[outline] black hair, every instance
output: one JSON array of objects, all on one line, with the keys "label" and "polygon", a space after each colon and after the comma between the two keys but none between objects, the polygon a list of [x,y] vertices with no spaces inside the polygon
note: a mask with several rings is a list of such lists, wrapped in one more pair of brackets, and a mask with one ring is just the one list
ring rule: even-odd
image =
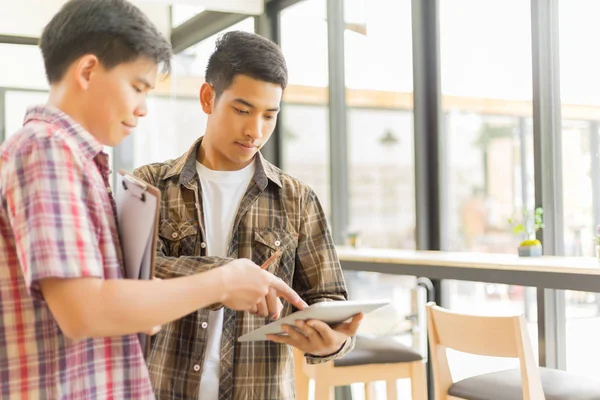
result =
[{"label": "black hair", "polygon": [[206,70],[205,79],[215,90],[217,97],[230,86],[237,75],[244,75],[262,81],[280,85],[284,90],[287,86],[288,74],[285,59],[279,47],[271,41],[257,34],[240,31],[233,31],[222,34],[217,40],[215,49],[209,59]]},{"label": "black hair", "polygon": [[169,72],[172,53],[171,45],[142,11],[126,0],[69,0],[44,28],[40,41],[40,46],[44,61],[47,78],[50,83],[60,81],[71,64],[80,57],[87,54],[94,54],[105,68],[110,69],[120,64],[134,61],[139,57],[145,57],[161,65],[165,73]]}]

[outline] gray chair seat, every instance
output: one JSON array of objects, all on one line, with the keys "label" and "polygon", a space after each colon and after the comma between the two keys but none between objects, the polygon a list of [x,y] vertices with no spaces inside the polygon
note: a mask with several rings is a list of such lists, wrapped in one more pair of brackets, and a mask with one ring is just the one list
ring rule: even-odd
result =
[{"label": "gray chair seat", "polygon": [[[453,384],[448,392],[449,395],[470,400],[523,400],[520,369],[512,369],[504,371],[495,372],[464,379]],[[546,400],[600,400],[600,381],[595,381],[588,378],[572,374],[564,371],[544,368],[540,368],[541,381]]]},{"label": "gray chair seat", "polygon": [[356,339],[355,348],[341,359],[334,360],[334,366],[339,367],[356,366],[360,365],[411,362],[421,360],[422,356],[417,352],[412,349],[397,342],[391,338],[382,337],[378,338],[374,338],[357,336]]}]

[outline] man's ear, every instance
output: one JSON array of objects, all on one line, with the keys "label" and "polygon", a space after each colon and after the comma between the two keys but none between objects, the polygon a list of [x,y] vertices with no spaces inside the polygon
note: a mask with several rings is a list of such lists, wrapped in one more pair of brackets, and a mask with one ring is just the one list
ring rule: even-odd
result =
[{"label": "man's ear", "polygon": [[201,106],[203,110],[206,114],[212,114],[213,109],[215,101],[215,91],[211,84],[204,82],[200,89],[200,95],[199,95]]},{"label": "man's ear", "polygon": [[87,90],[89,86],[92,76],[98,69],[102,67],[99,60],[96,56],[92,54],[87,55],[83,56],[76,62],[74,73],[75,71],[75,79],[79,87],[83,90]]}]

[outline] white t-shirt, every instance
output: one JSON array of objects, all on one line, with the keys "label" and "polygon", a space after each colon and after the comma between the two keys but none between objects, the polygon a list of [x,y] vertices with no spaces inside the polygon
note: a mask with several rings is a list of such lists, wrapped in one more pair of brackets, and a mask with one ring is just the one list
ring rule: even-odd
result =
[{"label": "white t-shirt", "polygon": [[[207,246],[207,255],[212,256],[227,257],[227,249],[231,239],[234,220],[237,214],[240,203],[251,181],[255,171],[255,162],[238,171],[219,171],[211,170],[197,162],[197,169],[201,185],[204,217],[204,224],[206,235],[205,242]],[[200,400],[218,400],[220,373],[220,355],[223,321],[223,309],[216,311],[211,311],[209,315],[206,347],[200,385]]]}]

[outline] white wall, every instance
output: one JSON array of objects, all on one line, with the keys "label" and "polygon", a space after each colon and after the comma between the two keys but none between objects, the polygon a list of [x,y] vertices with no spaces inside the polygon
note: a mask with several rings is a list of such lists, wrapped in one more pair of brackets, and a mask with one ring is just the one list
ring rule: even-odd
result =
[{"label": "white wall", "polygon": [[9,137],[22,127],[25,114],[28,107],[35,105],[47,103],[47,93],[43,92],[33,92],[11,91],[6,92],[6,107],[5,111],[6,117],[5,125],[6,131],[6,138]]},{"label": "white wall", "polygon": [[[0,34],[22,36],[39,37],[44,27],[65,2],[65,0],[0,0]],[[166,35],[170,35],[170,21],[168,4],[139,0],[134,1],[148,16],[156,25],[161,32]]]},{"label": "white wall", "polygon": [[[41,53],[37,46],[24,46],[0,44],[0,87],[39,89],[48,89]],[[39,37],[44,27],[66,0],[0,0],[0,34],[34,37]],[[139,6],[156,25],[160,31],[168,37],[170,32],[170,19],[168,9],[164,4],[150,3],[144,3]],[[30,10],[36,9],[35,14]]]},{"label": "white wall", "polygon": [[48,89],[41,52],[37,46],[22,46],[16,45],[0,44],[0,87],[39,89]]},{"label": "white wall", "polygon": [[137,0],[138,2],[143,3],[168,4],[173,4],[185,6],[200,7],[209,10],[224,12],[229,12],[253,15],[259,15],[263,13],[264,9],[264,0]]}]

